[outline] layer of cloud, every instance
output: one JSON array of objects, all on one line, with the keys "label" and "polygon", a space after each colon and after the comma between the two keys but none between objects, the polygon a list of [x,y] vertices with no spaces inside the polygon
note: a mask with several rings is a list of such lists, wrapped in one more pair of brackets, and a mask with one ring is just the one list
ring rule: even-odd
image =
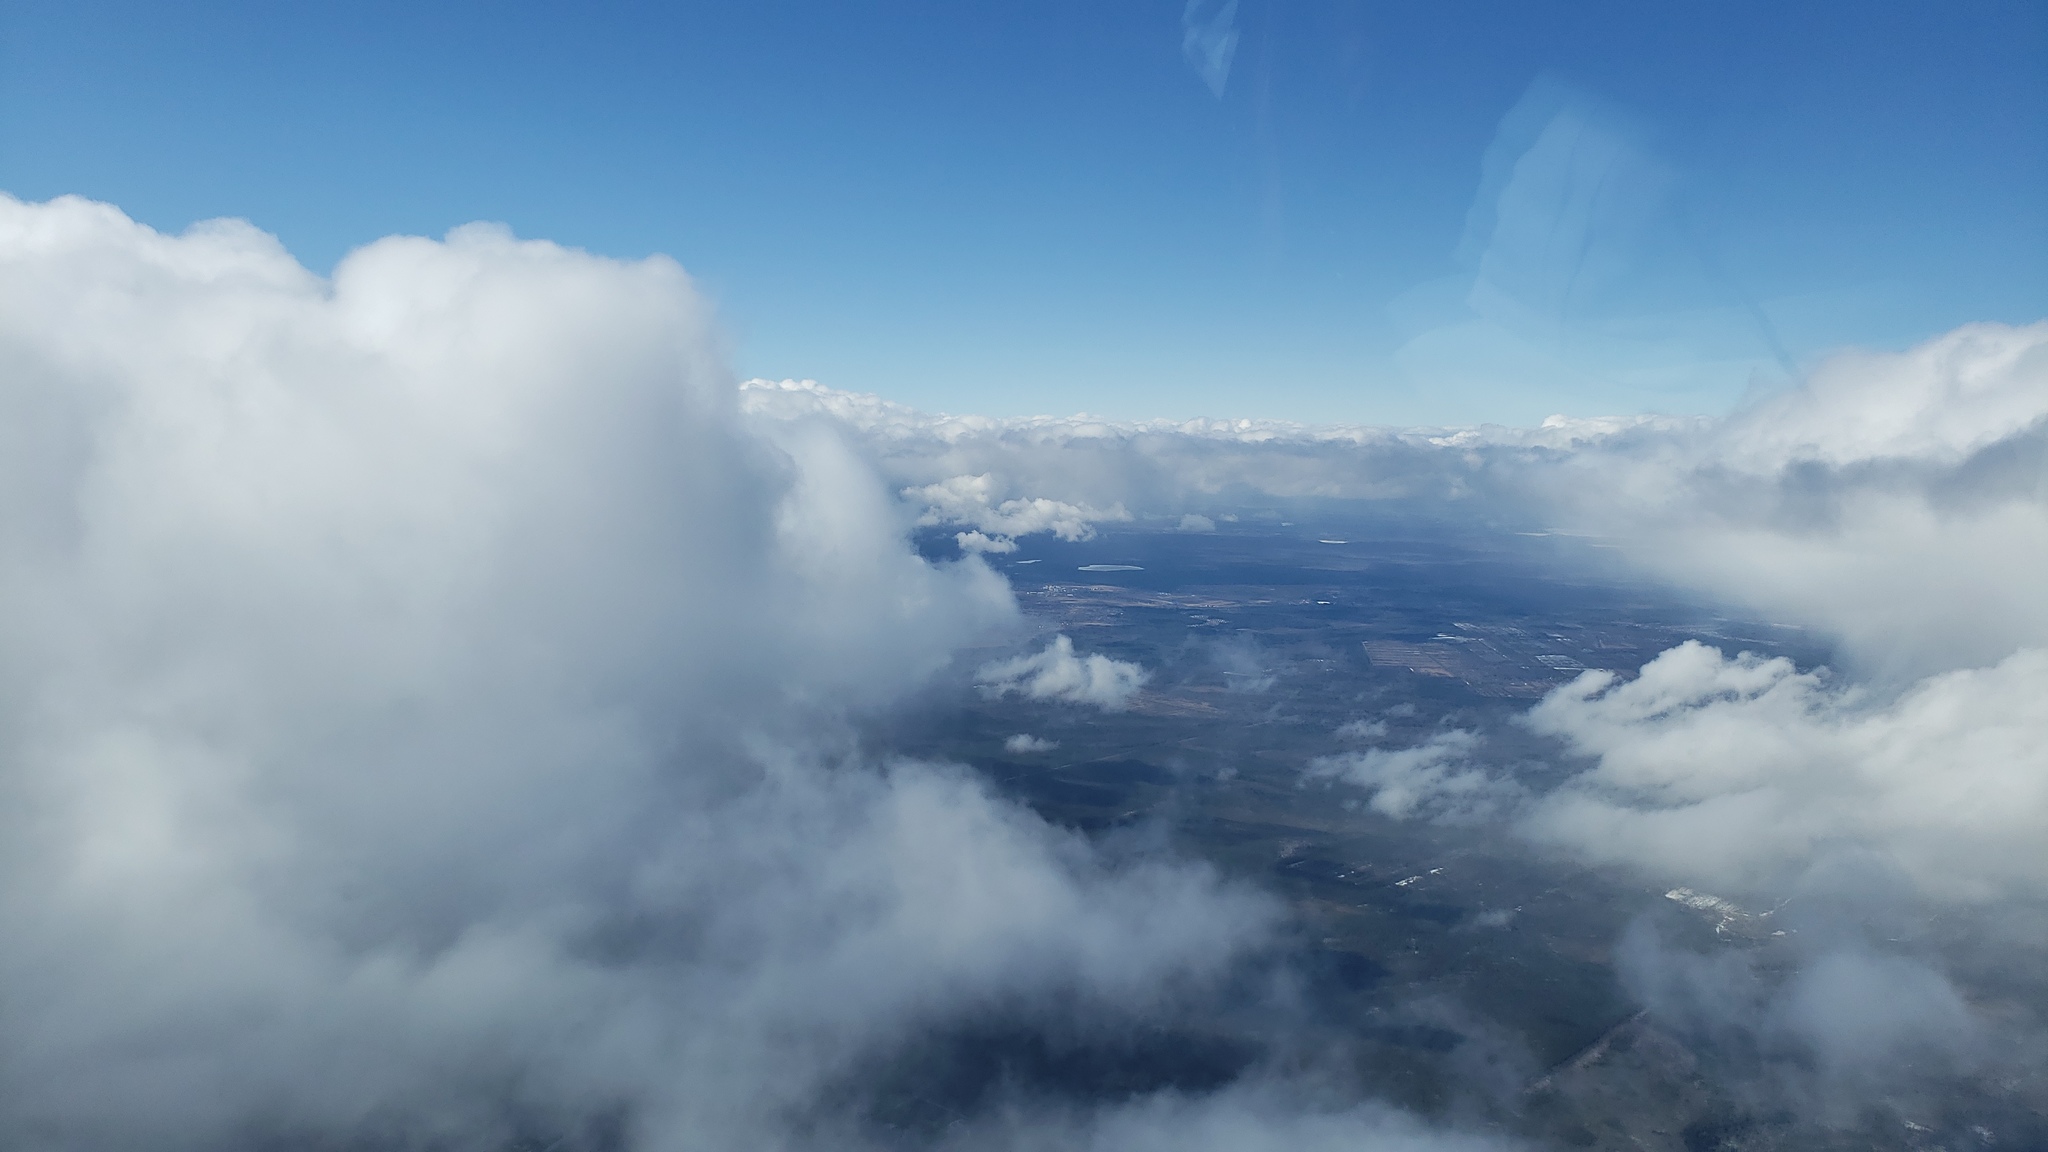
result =
[{"label": "layer of cloud", "polygon": [[1040,652],[988,664],[979,670],[976,678],[985,694],[997,698],[1016,692],[1028,699],[1090,705],[1111,711],[1122,710],[1150,677],[1142,666],[1096,653],[1077,655],[1070,637],[1058,635]]},{"label": "layer of cloud", "polygon": [[1044,500],[1079,508],[1117,508],[1137,517],[1210,517],[1251,500],[1321,498],[1377,502],[1435,516],[1555,528],[1597,537],[1647,574],[1837,636],[1860,671],[1895,679],[1998,661],[2020,646],[2048,646],[2048,600],[2036,594],[2032,573],[2048,568],[2048,321],[2026,326],[1972,324],[1899,353],[1848,353],[1821,364],[1798,385],[1720,420],[1663,417],[1551,418],[1535,428],[1388,428],[1250,420],[1111,422],[1081,416],[1003,419],[929,414],[806,382],[750,381],[743,389],[743,408],[777,420],[824,419],[850,430],[884,476],[918,489],[963,478],[1001,477],[989,500]]}]

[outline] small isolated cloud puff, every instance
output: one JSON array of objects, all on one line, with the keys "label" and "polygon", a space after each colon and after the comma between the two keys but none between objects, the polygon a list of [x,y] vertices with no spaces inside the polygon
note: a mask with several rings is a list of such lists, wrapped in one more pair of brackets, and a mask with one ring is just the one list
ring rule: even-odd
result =
[{"label": "small isolated cloud puff", "polygon": [[1006,752],[1014,754],[1031,754],[1051,751],[1059,747],[1058,742],[1026,733],[1014,734],[1006,739],[1003,746]]},{"label": "small isolated cloud puff", "polygon": [[1014,549],[1013,537],[1049,531],[1062,540],[1074,542],[1093,539],[1095,521],[1131,519],[1120,505],[1104,510],[1043,498],[1017,498],[997,501],[998,487],[992,474],[960,475],[932,484],[903,490],[904,497],[927,505],[919,521],[921,525],[959,524],[971,526],[975,531],[959,536],[964,550],[970,537],[987,545],[977,550],[1006,552]]},{"label": "small isolated cloud puff", "polygon": [[[1402,749],[1371,749],[1315,759],[1308,769],[1310,777],[1334,779],[1369,790],[1371,809],[1400,820],[1419,815],[1456,819],[1475,816],[1491,810],[1512,795],[1513,789],[1472,762],[1481,738],[1473,732],[1456,729],[1435,734],[1422,744]],[[1385,735],[1384,722],[1362,725],[1356,722],[1339,729],[1339,734],[1370,738]]]},{"label": "small isolated cloud puff", "polygon": [[1182,532],[1201,533],[1210,533],[1216,530],[1215,521],[1204,515],[1189,513],[1182,516],[1178,525],[1178,530]]},{"label": "small isolated cloud puff", "polygon": [[1018,546],[1013,538],[1006,536],[991,537],[978,530],[956,533],[956,542],[962,553],[975,554],[1005,554],[1015,552]]},{"label": "small isolated cloud puff", "polygon": [[1116,660],[1098,653],[1077,657],[1071,639],[1062,634],[1055,637],[1042,652],[985,665],[976,675],[984,694],[996,699],[1014,692],[1031,699],[1093,705],[1109,711],[1121,711],[1149,678],[1149,673],[1138,664]]},{"label": "small isolated cloud puff", "polygon": [[1548,695],[1528,713],[1527,724],[1595,760],[1594,766],[1536,804],[1523,823],[1527,834],[1597,859],[1637,864],[1669,878],[1743,889],[1788,879],[1835,851],[1876,854],[1929,895],[1963,902],[2048,895],[2048,716],[2048,650],[2022,650],[1993,667],[1935,675],[1884,704],[1797,671],[1788,660],[1725,655],[1696,641],[1663,653],[1625,684],[1608,672],[1589,672]]}]

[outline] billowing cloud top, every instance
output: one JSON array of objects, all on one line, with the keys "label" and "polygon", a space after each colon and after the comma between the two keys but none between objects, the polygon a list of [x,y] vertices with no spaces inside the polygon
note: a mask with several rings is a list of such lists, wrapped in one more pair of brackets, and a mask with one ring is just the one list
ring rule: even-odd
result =
[{"label": "billowing cloud top", "polygon": [[833,1128],[820,1093],[912,1028],[1049,996],[1138,1010],[1220,970],[1265,930],[1267,906],[1191,867],[1103,864],[1085,845],[943,768],[833,764],[832,717],[889,701],[1016,616],[1006,585],[976,559],[934,566],[907,547],[902,505],[841,431],[783,425],[770,439],[742,421],[700,296],[672,261],[612,262],[483,227],[371,244],[322,281],[249,226],[221,222],[165,237],[93,202],[0,202],[0,920],[0,1144],[53,1148],[277,1146],[388,1139],[405,1146],[496,1147],[530,1133],[651,1148],[751,1146]]}]

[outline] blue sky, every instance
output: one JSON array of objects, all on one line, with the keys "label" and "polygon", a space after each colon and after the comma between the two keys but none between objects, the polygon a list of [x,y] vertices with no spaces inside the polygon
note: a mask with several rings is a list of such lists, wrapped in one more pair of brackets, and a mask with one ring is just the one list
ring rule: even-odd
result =
[{"label": "blue sky", "polygon": [[1249,415],[1373,422],[1530,422],[1552,412],[1719,411],[1842,344],[1898,347],[1971,320],[2030,321],[2048,314],[2048,5],[1985,3],[1340,3],[1315,0],[978,4],[106,4],[12,0],[0,13],[0,188],[29,199],[81,192],[170,231],[207,216],[246,216],[323,272],[351,247],[392,232],[432,234],[477,218],[610,255],[672,254],[697,274],[722,306],[742,374],[808,377],[938,410],[1123,416]]}]

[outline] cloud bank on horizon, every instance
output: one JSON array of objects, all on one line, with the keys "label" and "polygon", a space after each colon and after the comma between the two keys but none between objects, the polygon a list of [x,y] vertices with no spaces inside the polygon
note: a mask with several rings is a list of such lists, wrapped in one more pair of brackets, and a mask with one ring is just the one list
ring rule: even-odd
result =
[{"label": "cloud bank on horizon", "polygon": [[[2048,325],[1966,327],[1905,353],[1838,358],[1799,387],[1725,420],[1555,419],[1535,429],[1376,429],[1225,420],[1143,424],[934,416],[809,384],[732,381],[705,303],[672,261],[612,262],[484,227],[370,244],[321,280],[251,226],[219,221],[165,237],[89,201],[0,202],[0,844],[0,1134],[47,1149],[373,1140],[481,1146],[539,1135],[587,1145],[857,1147],[872,1137],[836,1101],[913,1036],[1009,1015],[1072,1031],[1173,1028],[1272,941],[1275,905],[1171,855],[1115,853],[1059,829],[947,765],[867,762],[849,751],[848,719],[888,708],[950,672],[1050,703],[1125,706],[1146,673],[1060,638],[1012,660],[960,662],[971,648],[1026,639],[1013,595],[982,555],[1033,531],[1079,540],[1106,521],[1209,522],[1251,496],[1395,501],[1432,514],[1602,534],[1645,571],[1835,633],[1855,685],[1736,654],[1677,648],[1626,682],[1591,674],[1538,704],[1526,721],[1577,754],[1578,774],[1543,797],[1494,787],[1455,735],[1410,752],[1367,750],[1342,771],[1392,816],[1505,817],[1533,840],[1608,863],[1758,885],[1872,859],[1928,900],[2048,899],[2036,845],[2048,837],[2048,604]],[[1164,1093],[1061,1109],[1020,1102],[955,1141],[980,1147],[1491,1147],[1270,1073],[1199,1096]],[[928,561],[908,541],[917,526],[959,528],[960,559]],[[1794,989],[1783,1013],[1834,1026],[1816,991]],[[1919,984],[1882,966],[1855,970],[1873,988]]]}]

